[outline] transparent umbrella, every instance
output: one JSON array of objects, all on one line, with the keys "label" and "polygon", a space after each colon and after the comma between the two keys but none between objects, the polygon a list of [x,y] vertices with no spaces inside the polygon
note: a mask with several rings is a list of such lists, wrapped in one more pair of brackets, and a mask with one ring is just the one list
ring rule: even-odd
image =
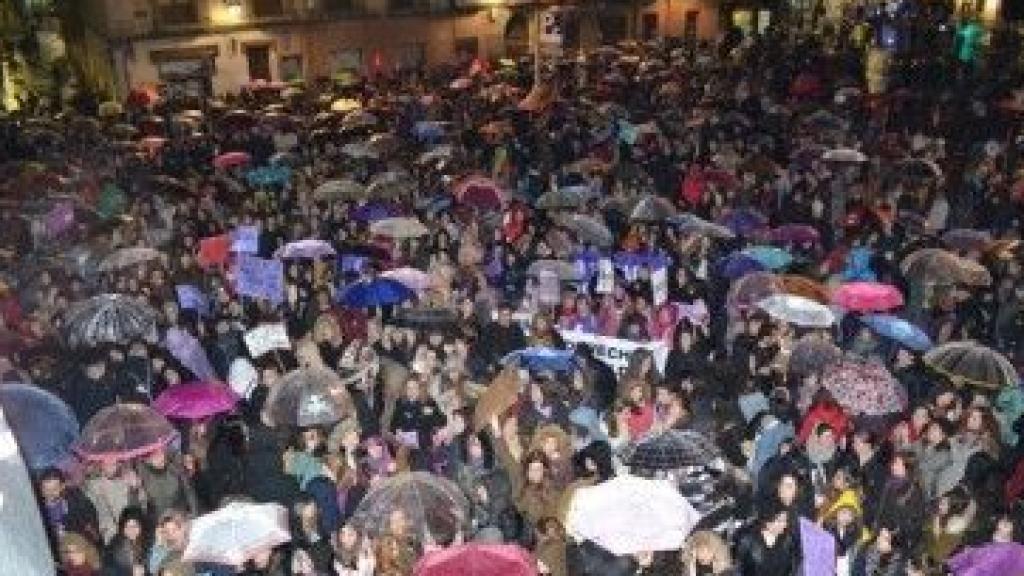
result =
[{"label": "transparent umbrella", "polygon": [[352,405],[345,383],[337,373],[325,368],[308,367],[294,370],[284,375],[278,383],[272,387],[267,400],[268,411],[275,426],[307,427],[333,424],[348,414]]},{"label": "transparent umbrella", "polygon": [[357,508],[351,520],[352,524],[363,533],[375,538],[387,533],[402,519],[407,522],[410,533],[424,542],[447,542],[466,527],[468,516],[468,502],[458,486],[445,478],[425,472],[406,472],[390,478],[371,488]]}]

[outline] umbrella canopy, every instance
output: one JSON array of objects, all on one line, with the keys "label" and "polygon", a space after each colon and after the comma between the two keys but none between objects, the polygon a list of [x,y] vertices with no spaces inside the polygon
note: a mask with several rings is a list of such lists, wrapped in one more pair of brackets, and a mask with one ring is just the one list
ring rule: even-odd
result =
[{"label": "umbrella canopy", "polygon": [[840,361],[843,355],[842,350],[829,340],[813,334],[809,334],[800,338],[794,343],[789,355],[788,366],[788,371],[798,376],[802,376],[817,373]]},{"label": "umbrella canopy", "polygon": [[847,148],[839,148],[826,151],[821,158],[826,161],[840,163],[862,163],[867,162],[868,158],[864,153],[858,150]]},{"label": "umbrella canopy", "polygon": [[248,153],[235,151],[224,153],[214,158],[213,163],[213,167],[221,169],[226,169],[241,166],[247,164],[252,160]]},{"label": "umbrella canopy", "polygon": [[5,535],[0,541],[0,572],[12,574],[29,574],[41,576],[52,576],[55,572],[56,563],[52,557],[50,544],[41,514],[38,497],[33,488],[33,483],[19,450],[19,441],[12,430],[4,410],[0,406],[0,492],[3,496],[3,512],[0,516],[0,531]]},{"label": "umbrella canopy", "polygon": [[654,433],[642,439],[628,450],[624,462],[635,471],[651,471],[674,470],[686,467],[707,466],[720,456],[720,451],[713,441],[695,430],[680,430],[674,428]]},{"label": "umbrella canopy", "polygon": [[382,272],[380,277],[397,281],[412,290],[419,292],[429,289],[435,284],[434,277],[426,272],[412,267],[404,267]]},{"label": "umbrella canopy", "polygon": [[787,274],[778,276],[782,286],[782,293],[801,296],[822,304],[827,304],[831,301],[827,288],[822,284],[807,277],[798,275]]},{"label": "umbrella canopy", "polygon": [[101,294],[72,305],[65,316],[65,334],[70,347],[89,347],[104,344],[124,344],[136,339],[156,339],[156,312],[143,302],[132,297],[118,294]]},{"label": "umbrella canopy", "polygon": [[585,186],[568,186],[553,190],[549,190],[536,199],[535,204],[536,208],[542,210],[567,210],[581,207],[592,198],[592,193],[589,187]]},{"label": "umbrella canopy", "polygon": [[929,336],[919,327],[904,319],[891,315],[873,314],[860,317],[861,321],[877,334],[885,338],[893,341],[911,350],[918,352],[924,352],[932,348],[933,344]]},{"label": "umbrella canopy", "polygon": [[772,246],[751,246],[743,250],[741,253],[756,261],[769,270],[777,270],[789,266],[794,260],[793,256],[786,250]]},{"label": "umbrella canopy", "polygon": [[370,226],[370,232],[375,235],[399,239],[414,238],[423,236],[429,234],[429,229],[418,219],[414,217],[392,217],[375,221]]},{"label": "umbrella canopy", "polygon": [[353,219],[358,221],[371,223],[380,220],[399,216],[403,214],[403,210],[401,206],[391,202],[381,201],[370,201],[355,208],[350,214]]},{"label": "umbrella canopy", "polygon": [[896,166],[901,175],[922,178],[941,178],[943,175],[943,171],[935,161],[924,158],[910,158],[898,162]]},{"label": "umbrella canopy", "polygon": [[85,424],[80,437],[73,450],[82,458],[93,461],[112,460],[126,460],[146,455],[168,444],[178,437],[178,433],[164,416],[149,406],[136,403],[122,403],[101,409]]},{"label": "umbrella canopy", "polygon": [[389,323],[400,327],[429,332],[444,332],[454,330],[459,325],[459,317],[455,309],[445,308],[422,308],[404,308],[397,311]]},{"label": "umbrella canopy", "polygon": [[650,480],[628,475],[620,475],[600,484],[577,489],[572,496],[566,520],[566,531],[579,539],[588,540],[617,555],[624,555],[648,551],[669,551],[681,548],[685,539],[699,520],[699,514],[670,482],[663,480]]},{"label": "umbrella canopy", "polygon": [[421,541],[443,542],[453,540],[456,535],[466,527],[468,519],[468,503],[460,488],[448,479],[426,472],[406,472],[387,479],[371,487],[365,497],[361,500],[350,521],[355,528],[367,536],[375,538],[387,533],[394,516],[403,516],[410,526],[410,532]]},{"label": "umbrella canopy", "polygon": [[848,282],[836,288],[832,295],[832,302],[836,305],[853,312],[882,312],[901,307],[904,303],[903,295],[897,287],[892,285],[874,282]]},{"label": "umbrella canopy", "polygon": [[804,224],[785,224],[772,229],[767,236],[774,243],[789,245],[812,244],[817,244],[820,240],[820,234],[818,230],[812,226]]},{"label": "umbrella canopy", "polygon": [[528,552],[519,546],[507,544],[493,544],[471,543],[450,547],[425,554],[416,564],[413,572],[414,576],[537,576],[536,562]]},{"label": "umbrella canopy", "polygon": [[393,199],[405,196],[416,191],[417,187],[417,183],[406,173],[402,171],[388,171],[380,174],[374,177],[367,185],[367,196],[379,199]]},{"label": "umbrella canopy", "polygon": [[803,327],[825,328],[834,324],[836,320],[835,314],[826,306],[804,297],[786,294],[776,294],[768,297],[757,303],[757,307],[779,320]]},{"label": "umbrella canopy", "polygon": [[61,398],[33,385],[12,383],[0,385],[0,404],[17,441],[26,463],[31,470],[39,470],[54,467],[67,460],[72,454],[72,446],[79,437],[79,424],[72,409]]},{"label": "umbrella canopy", "polygon": [[648,195],[639,200],[633,209],[630,214],[630,220],[637,222],[643,222],[660,223],[669,222],[677,213],[676,208],[667,199],[655,196]]},{"label": "umbrella canopy", "polygon": [[711,238],[722,239],[728,239],[736,237],[731,229],[725,226],[704,220],[692,214],[679,214],[670,219],[670,223],[676,226],[681,232],[689,234],[694,234]]},{"label": "umbrella canopy", "polygon": [[196,518],[190,523],[187,543],[182,557],[188,562],[202,562],[239,567],[258,554],[290,541],[291,537],[288,522],[288,510],[278,503],[259,504],[246,502],[233,502]]},{"label": "umbrella canopy", "polygon": [[1008,576],[1019,573],[1020,569],[1024,564],[1024,545],[1014,542],[1000,543],[995,542],[975,547],[968,547],[950,558],[946,562],[953,576],[982,576],[1001,575]]},{"label": "umbrella canopy", "polygon": [[351,179],[337,179],[324,182],[315,188],[313,192],[314,198],[321,200],[340,200],[347,199],[351,200],[364,198],[368,195],[365,186]]},{"label": "umbrella canopy", "polygon": [[740,277],[730,285],[726,300],[726,308],[731,312],[739,312],[747,310],[769,296],[782,293],[782,285],[777,276],[771,272],[761,271],[755,271]]},{"label": "umbrella canopy", "polygon": [[112,101],[101,102],[98,108],[98,116],[105,118],[110,118],[120,116],[124,111],[123,107],[120,103]]},{"label": "umbrella canopy", "polygon": [[555,274],[561,281],[571,281],[579,279],[579,271],[574,263],[560,260],[546,259],[534,261],[529,267],[527,272],[531,276],[539,277],[545,272],[549,272]]},{"label": "umbrella canopy", "polygon": [[152,248],[144,247],[131,247],[117,250],[108,255],[99,263],[98,268],[100,271],[109,272],[126,268],[151,261],[159,259],[163,253]]},{"label": "umbrella canopy", "polygon": [[205,349],[197,338],[185,329],[176,326],[168,329],[165,336],[163,344],[167,351],[198,379],[216,379],[217,375],[210,362]]},{"label": "umbrella canopy", "polygon": [[[899,413],[906,409],[908,402],[907,394],[902,384],[880,363],[849,359],[826,367],[822,373],[820,386],[829,392],[842,408],[852,415],[878,416]],[[805,387],[800,390],[799,406],[803,409],[809,407],[817,388]]]},{"label": "umbrella canopy", "polygon": [[1006,356],[992,349],[972,341],[957,341],[943,344],[933,348],[924,355],[925,364],[957,385],[969,385],[991,390],[1018,385],[1020,378],[1014,366]]},{"label": "umbrella canopy", "polygon": [[751,273],[767,271],[765,266],[758,261],[742,253],[737,252],[730,254],[716,262],[718,274],[724,278],[731,280],[736,280]]},{"label": "umbrella canopy", "polygon": [[459,202],[483,210],[497,210],[501,208],[505,200],[505,196],[502,186],[492,179],[479,176],[471,176],[461,180],[453,187],[453,194]]},{"label": "umbrella canopy", "polygon": [[153,408],[168,418],[190,420],[200,420],[218,414],[232,411],[239,400],[238,396],[226,385],[216,382],[193,382],[173,386],[164,391],[153,403]]},{"label": "umbrella canopy", "polygon": [[716,220],[718,224],[725,226],[731,230],[737,235],[744,236],[748,236],[762,230],[768,226],[768,218],[763,214],[755,210],[739,208],[726,211]]},{"label": "umbrella canopy", "polygon": [[381,277],[370,280],[357,282],[350,285],[341,292],[338,299],[339,303],[350,308],[367,308],[397,304],[415,298],[415,292],[397,280]]},{"label": "umbrella canopy", "polygon": [[969,252],[973,251],[980,252],[984,250],[992,243],[993,239],[991,233],[981,230],[960,228],[946,231],[941,237],[942,244],[951,249],[965,252]]},{"label": "umbrella canopy", "polygon": [[502,359],[502,364],[514,364],[536,372],[546,371],[563,372],[570,372],[576,365],[573,351],[542,347],[531,347],[511,352]]},{"label": "umbrella canopy", "polygon": [[614,241],[613,235],[606,225],[596,218],[589,216],[577,214],[572,214],[558,220],[558,224],[570,231],[577,239],[580,243],[592,245],[601,248],[606,248],[611,246]]},{"label": "umbrella canopy", "polygon": [[284,375],[281,379],[271,390],[267,399],[268,412],[275,426],[305,427],[334,424],[351,412],[351,401],[345,383],[337,373],[329,369],[317,367],[307,367],[293,370]]},{"label": "umbrella canopy", "polygon": [[300,259],[313,260],[335,256],[336,252],[332,245],[324,240],[316,239],[305,239],[288,243],[277,250],[274,255],[276,258],[285,260],[290,259]]},{"label": "umbrella canopy", "polygon": [[905,257],[900,265],[901,270],[908,279],[923,282],[933,282],[939,284],[959,283],[982,286],[991,284],[991,275],[984,266],[943,249],[935,248],[925,248],[916,251]]},{"label": "umbrella canopy", "polygon": [[364,110],[357,109],[349,112],[345,115],[341,122],[342,128],[349,130],[370,128],[374,126],[378,123],[378,118],[374,115]]}]

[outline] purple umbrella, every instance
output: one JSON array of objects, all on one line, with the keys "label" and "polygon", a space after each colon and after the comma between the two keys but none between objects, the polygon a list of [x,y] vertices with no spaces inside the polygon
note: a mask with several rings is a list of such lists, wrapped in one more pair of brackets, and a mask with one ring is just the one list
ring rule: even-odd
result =
[{"label": "purple umbrella", "polygon": [[168,418],[190,420],[200,420],[221,413],[232,411],[240,398],[229,388],[222,383],[205,381],[177,385],[169,388],[160,395],[153,403],[153,408]]},{"label": "purple umbrella", "polygon": [[173,326],[167,332],[164,343],[165,349],[198,379],[203,380],[216,380],[217,376],[200,342],[193,335],[182,329]]},{"label": "purple umbrella", "polygon": [[787,245],[804,244],[817,244],[820,239],[820,234],[818,230],[812,226],[803,224],[784,224],[771,230],[768,235],[768,239],[774,243]]},{"label": "purple umbrella", "polygon": [[403,212],[400,207],[393,203],[381,202],[369,202],[354,209],[350,216],[355,220],[363,222],[372,222],[392,217],[400,216]]},{"label": "purple umbrella", "polygon": [[336,250],[326,241],[317,239],[304,239],[286,244],[277,250],[274,255],[276,258],[285,260],[290,259],[301,259],[314,260],[323,258],[336,256]]},{"label": "purple umbrella", "polygon": [[765,271],[766,269],[760,262],[742,253],[733,253],[718,261],[718,270],[720,275],[724,278],[731,280],[735,280],[753,272]]},{"label": "purple umbrella", "polygon": [[727,227],[738,235],[745,236],[749,236],[767,227],[768,223],[768,218],[756,210],[739,208],[725,212],[717,219],[717,223]]},{"label": "purple umbrella", "polygon": [[1024,564],[1024,545],[1016,543],[992,543],[982,546],[968,548],[946,561],[954,576],[982,576],[1003,575],[1007,576],[1019,574]]}]

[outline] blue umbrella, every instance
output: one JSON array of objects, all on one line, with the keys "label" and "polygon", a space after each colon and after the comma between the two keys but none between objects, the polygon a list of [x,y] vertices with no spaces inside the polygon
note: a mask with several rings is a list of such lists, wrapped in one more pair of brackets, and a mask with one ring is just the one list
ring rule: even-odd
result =
[{"label": "blue umbrella", "polygon": [[933,344],[930,338],[922,329],[906,320],[895,316],[882,314],[873,314],[860,317],[862,322],[879,335],[896,342],[909,349],[919,352],[924,352],[931,348]]},{"label": "blue umbrella", "polygon": [[756,210],[739,208],[733,210],[729,210],[717,219],[718,224],[725,226],[738,235],[747,236],[768,226],[768,218]]},{"label": "blue umbrella", "polygon": [[56,466],[72,455],[71,446],[79,438],[79,423],[69,406],[57,396],[35,386],[26,384],[0,384],[0,403],[20,446],[27,465],[34,470],[38,470]]},{"label": "blue umbrella", "polygon": [[749,256],[742,253],[733,253],[721,259],[717,262],[718,271],[719,275],[731,281],[739,278],[751,272],[765,271],[766,267],[760,262]]},{"label": "blue umbrella", "polygon": [[414,298],[416,293],[398,281],[385,278],[377,278],[372,280],[354,283],[342,291],[338,299],[340,304],[351,308],[367,308],[397,304]]},{"label": "blue umbrella", "polygon": [[530,347],[509,353],[502,361],[503,364],[515,363],[522,367],[535,372],[545,371],[564,372],[570,371],[576,366],[573,351],[542,347]]},{"label": "blue umbrella", "polygon": [[412,131],[414,136],[421,142],[433,142],[444,137],[445,133],[444,124],[440,122],[432,121],[419,121],[414,124]]},{"label": "blue umbrella", "polygon": [[744,249],[741,253],[755,260],[765,267],[771,270],[778,270],[787,267],[793,262],[794,258],[788,251],[774,246],[765,246],[752,246]]},{"label": "blue umbrella", "polygon": [[358,221],[369,223],[388,218],[402,215],[402,210],[394,204],[382,202],[369,202],[358,207],[351,213],[351,217]]}]

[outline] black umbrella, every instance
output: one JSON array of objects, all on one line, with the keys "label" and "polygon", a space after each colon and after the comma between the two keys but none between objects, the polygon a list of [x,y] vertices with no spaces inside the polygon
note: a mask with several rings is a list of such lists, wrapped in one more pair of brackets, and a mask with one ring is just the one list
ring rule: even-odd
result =
[{"label": "black umbrella", "polygon": [[708,438],[696,431],[670,429],[645,437],[629,450],[625,460],[627,465],[632,469],[648,471],[675,470],[686,467],[707,466],[720,456],[718,447]]},{"label": "black umbrella", "polygon": [[451,332],[457,328],[459,321],[458,314],[451,308],[405,308],[397,311],[391,321],[394,326],[427,332]]}]

